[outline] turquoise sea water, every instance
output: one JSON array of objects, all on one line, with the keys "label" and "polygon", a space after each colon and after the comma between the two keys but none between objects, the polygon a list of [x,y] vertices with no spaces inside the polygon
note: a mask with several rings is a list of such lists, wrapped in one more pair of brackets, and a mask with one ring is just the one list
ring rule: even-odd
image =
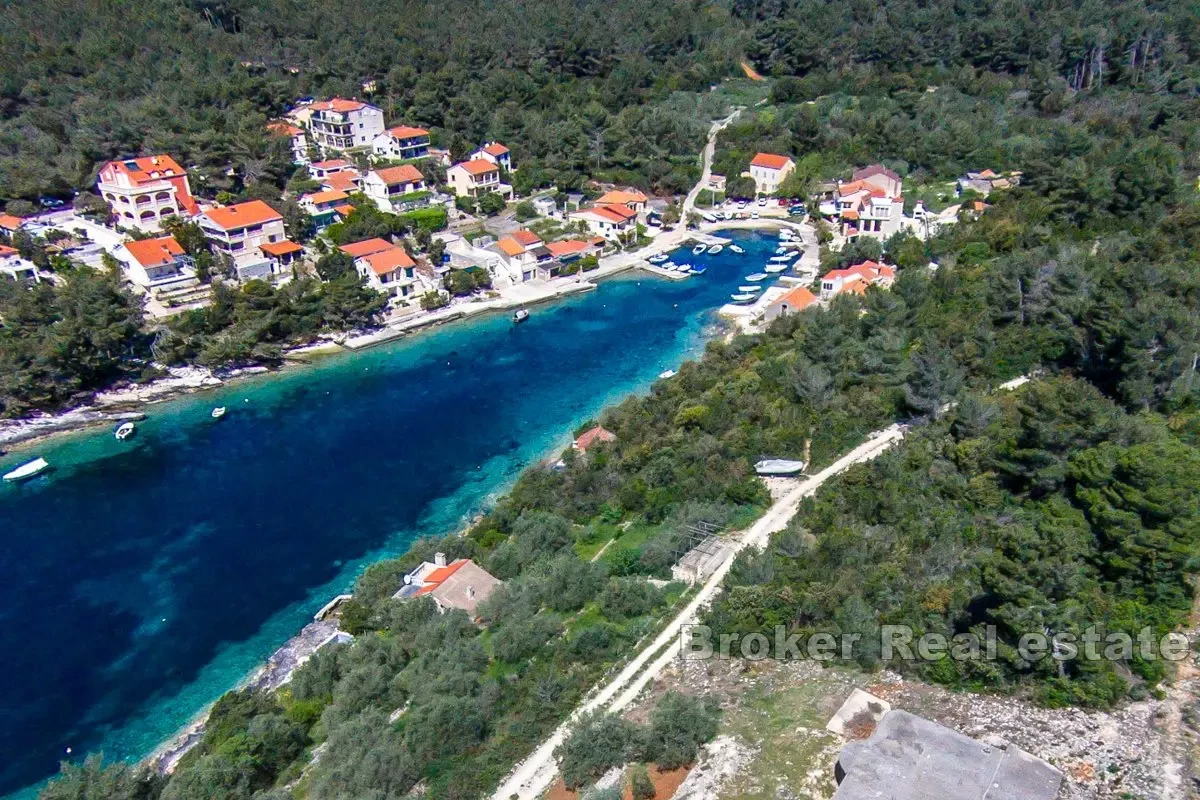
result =
[{"label": "turquoise sea water", "polygon": [[[69,747],[75,756],[101,749],[108,758],[141,758],[248,674],[371,561],[403,551],[414,538],[458,529],[531,463],[568,443],[571,428],[629,393],[645,390],[659,373],[698,353],[716,321],[712,313],[775,246],[774,236],[736,233],[747,254],[677,255],[675,260],[708,266],[707,274],[676,283],[637,273],[604,281],[595,292],[533,309],[531,320],[514,327],[506,313],[458,323],[402,341],[148,408],[135,439],[120,444],[106,431],[69,436],[0,460],[0,471],[40,454],[56,469],[22,486],[0,486],[0,677],[7,694],[0,710],[0,795],[19,791],[52,775]],[[208,413],[217,404],[230,408],[225,419],[214,423]]]}]

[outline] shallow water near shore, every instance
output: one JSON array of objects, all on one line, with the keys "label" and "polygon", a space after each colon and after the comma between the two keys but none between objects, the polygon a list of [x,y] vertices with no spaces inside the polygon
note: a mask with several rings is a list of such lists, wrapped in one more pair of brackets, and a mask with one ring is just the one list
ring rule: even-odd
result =
[{"label": "shallow water near shore", "polygon": [[[571,428],[631,392],[644,391],[660,373],[699,353],[715,321],[712,313],[777,244],[773,234],[731,233],[748,252],[696,256],[681,250],[675,260],[708,266],[707,274],[676,283],[636,273],[606,280],[593,292],[534,309],[528,322],[514,326],[506,313],[481,317],[361,352],[150,407],[133,440],[119,444],[108,431],[69,436],[0,460],[0,472],[37,455],[47,457],[55,471],[20,486],[0,486],[0,642],[6,655],[0,673],[7,695],[0,712],[0,794],[17,792],[54,774],[60,759],[102,750],[107,758],[141,758],[247,675],[372,561],[404,551],[414,538],[458,529],[531,463],[567,444]],[[218,404],[230,409],[222,421],[208,417]]]}]

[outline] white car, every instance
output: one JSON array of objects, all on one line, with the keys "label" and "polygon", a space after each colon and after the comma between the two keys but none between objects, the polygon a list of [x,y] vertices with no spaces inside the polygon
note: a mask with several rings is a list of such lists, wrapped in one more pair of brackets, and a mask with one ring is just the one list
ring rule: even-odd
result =
[{"label": "white car", "polygon": [[757,204],[761,207],[765,207],[767,204],[767,198],[763,197],[758,200]]},{"label": "white car", "polygon": [[742,200],[737,203],[737,207],[739,210],[744,209],[747,207],[747,201],[743,200]]},{"label": "white car", "polygon": [[750,215],[751,219],[758,219],[760,214],[756,211],[752,211]]}]

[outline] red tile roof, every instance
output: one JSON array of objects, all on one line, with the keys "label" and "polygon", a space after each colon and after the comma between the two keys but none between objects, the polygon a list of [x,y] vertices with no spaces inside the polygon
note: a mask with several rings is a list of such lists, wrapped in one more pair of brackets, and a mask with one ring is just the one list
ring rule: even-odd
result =
[{"label": "red tile roof", "polygon": [[394,246],[389,249],[367,255],[363,257],[374,273],[381,276],[391,273],[398,269],[416,267],[415,263],[403,248],[398,246]]},{"label": "red tile roof", "polygon": [[541,238],[536,234],[529,230],[521,229],[511,234],[511,238],[520,244],[526,247],[535,246],[542,242]]},{"label": "red tile roof", "polygon": [[388,133],[397,139],[401,139],[425,136],[429,136],[429,131],[425,129],[411,126],[399,126],[388,129]]},{"label": "red tile roof", "polygon": [[547,243],[546,246],[553,256],[558,257],[579,253],[592,247],[589,243],[577,240],[565,240]]},{"label": "red tile roof", "polygon": [[526,248],[511,236],[507,236],[500,239],[496,244],[502,252],[509,256],[515,256],[523,254]]},{"label": "red tile roof", "polygon": [[186,174],[182,167],[170,156],[166,154],[111,161],[105,166],[104,170],[109,169],[127,175],[133,183],[138,184],[156,181],[173,176]]},{"label": "red tile roof", "polygon": [[459,167],[467,171],[469,174],[477,176],[498,171],[498,167],[492,162],[485,159],[474,159],[469,161],[459,163],[454,167]]},{"label": "red tile roof", "polygon": [[785,305],[789,308],[796,311],[800,311],[815,303],[817,298],[813,295],[809,289],[805,287],[798,287],[793,289],[772,303],[772,305]]},{"label": "red tile roof", "polygon": [[580,435],[574,442],[574,447],[582,452],[586,452],[587,449],[598,442],[611,442],[617,438],[615,434],[598,425]]},{"label": "red tile roof", "polygon": [[275,221],[282,221],[282,216],[267,204],[259,199],[229,206],[210,209],[203,214],[217,226],[226,231],[239,229],[247,226]]},{"label": "red tile roof", "polygon": [[373,238],[341,246],[340,250],[344,253],[352,257],[356,258],[383,251],[395,247],[395,245],[381,238]]},{"label": "red tile roof", "polygon": [[302,252],[304,248],[300,245],[285,239],[279,242],[265,243],[259,246],[260,250],[268,255],[279,257],[295,253]]},{"label": "red tile roof", "polygon": [[19,251],[15,248],[5,245],[0,245],[0,257],[7,257],[18,254]]},{"label": "red tile roof", "polygon": [[353,205],[345,204],[334,207],[334,211],[343,217],[347,217],[356,210]]},{"label": "red tile roof", "polygon": [[22,218],[9,214],[0,214],[0,228],[9,231],[16,231],[24,221]]},{"label": "red tile roof", "polygon": [[378,170],[374,173],[388,185],[393,185],[423,181],[424,177],[420,170],[409,164]]},{"label": "red tile roof", "polygon": [[875,164],[855,171],[852,176],[852,181],[861,181],[876,175],[882,175],[894,181],[901,181],[900,176],[896,173],[879,164]]},{"label": "red tile roof", "polygon": [[429,573],[423,580],[425,585],[412,595],[414,596],[422,595],[432,592],[442,583],[450,577],[462,567],[469,562],[469,559],[457,559],[447,566],[438,568]]},{"label": "red tile roof", "polygon": [[791,159],[787,156],[765,153],[760,152],[754,156],[750,163],[755,166],[778,170],[784,168]]},{"label": "red tile roof", "polygon": [[635,211],[628,206],[621,204],[606,204],[595,206],[593,210],[600,213],[604,216],[621,221],[632,219],[637,216]]},{"label": "red tile roof", "polygon": [[613,190],[607,192],[598,199],[596,204],[617,204],[628,205],[636,203],[644,203],[648,201],[648,197],[639,191],[633,190]]},{"label": "red tile roof", "polygon": [[127,242],[124,247],[140,265],[147,268],[171,263],[179,256],[183,255],[185,251],[173,236],[164,237]]},{"label": "red tile roof", "polygon": [[268,123],[267,127],[270,132],[278,135],[289,136],[296,136],[304,133],[303,129],[297,126],[282,120],[276,120]]},{"label": "red tile roof", "polygon": [[336,190],[346,192],[358,191],[359,187],[357,182],[361,176],[354,170],[348,169],[342,171],[333,173],[322,179],[322,186],[329,190]]},{"label": "red tile roof", "polygon": [[331,159],[323,161],[311,163],[311,168],[326,171],[335,170],[340,171],[353,166],[351,162],[343,159]]},{"label": "red tile roof", "polygon": [[330,100],[316,102],[311,105],[312,109],[316,110],[341,112],[342,113],[356,111],[364,108],[367,104],[363,102],[335,97]]},{"label": "red tile roof", "polygon": [[348,195],[344,191],[333,189],[304,195],[302,199],[308,201],[314,205],[348,199]]},{"label": "red tile roof", "polygon": [[510,149],[498,142],[493,142],[482,148],[483,152],[493,156],[498,157],[510,153]]}]

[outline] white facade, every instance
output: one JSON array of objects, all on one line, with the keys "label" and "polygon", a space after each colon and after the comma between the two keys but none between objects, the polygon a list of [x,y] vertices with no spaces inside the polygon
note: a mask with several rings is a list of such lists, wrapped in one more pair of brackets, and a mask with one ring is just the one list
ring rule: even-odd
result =
[{"label": "white facade", "polygon": [[374,201],[378,208],[385,212],[392,212],[394,201],[403,200],[404,196],[422,191],[425,187],[423,174],[410,165],[370,171],[363,180],[363,192]]},{"label": "white facade", "polygon": [[161,221],[171,216],[190,217],[199,210],[192,195],[186,172],[169,156],[162,155],[108,162],[100,171],[97,184],[97,192],[110,205],[119,225],[147,232],[159,232]]},{"label": "white facade", "polygon": [[211,209],[200,216],[198,221],[212,249],[233,259],[241,277],[260,277],[273,271],[272,262],[264,256],[260,248],[263,244],[285,241],[286,236],[282,217],[262,201],[251,201],[233,206]]},{"label": "white facade", "polygon": [[476,159],[451,166],[447,171],[447,181],[453,192],[459,197],[474,197],[493,192],[498,193],[506,197],[511,197],[512,187],[500,182],[499,168],[492,162],[482,159]]},{"label": "white facade", "polygon": [[329,101],[314,103],[309,123],[314,140],[321,147],[327,150],[341,151],[359,147],[370,147],[375,139],[385,131],[383,113],[381,109],[366,103],[335,98]]},{"label": "white facade", "polygon": [[0,245],[0,274],[10,279],[35,282],[39,282],[36,266],[32,263],[22,258],[16,249],[2,245]]},{"label": "white facade", "polygon": [[764,195],[774,195],[784,181],[795,170],[795,164],[790,158],[759,153],[751,162],[749,176],[754,180],[757,194]]}]

